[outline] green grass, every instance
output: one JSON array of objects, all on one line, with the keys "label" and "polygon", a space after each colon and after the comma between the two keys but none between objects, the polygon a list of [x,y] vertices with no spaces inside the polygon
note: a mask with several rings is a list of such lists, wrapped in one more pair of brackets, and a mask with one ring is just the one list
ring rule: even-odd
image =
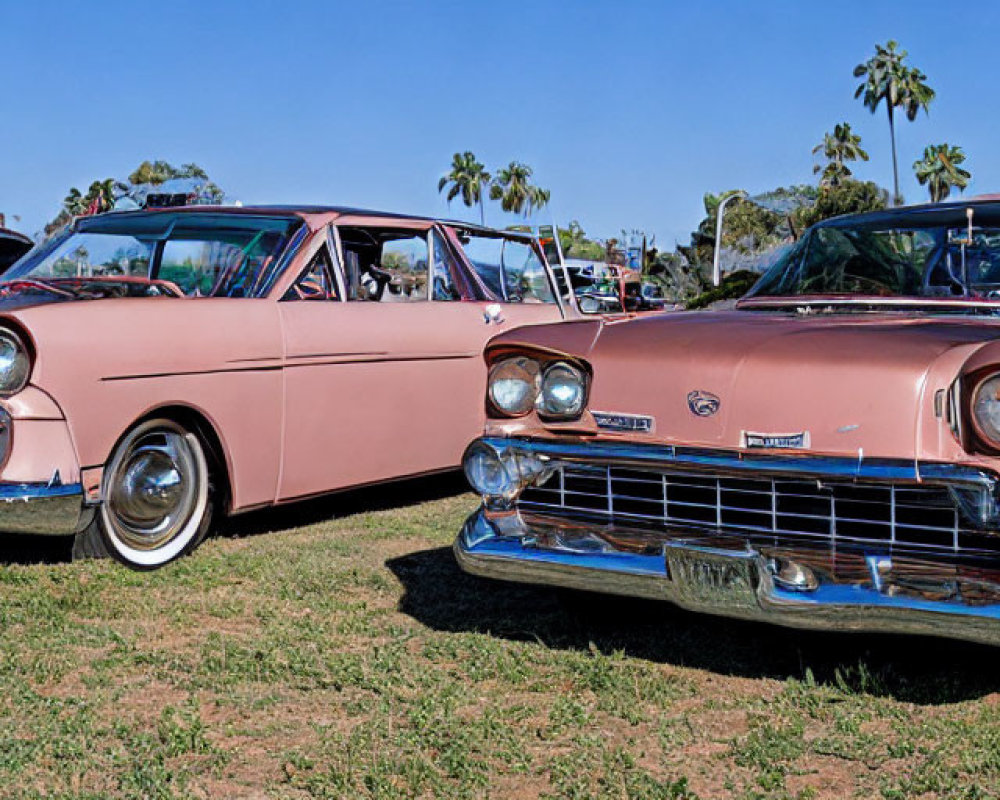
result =
[{"label": "green grass", "polygon": [[0,797],[242,797],[315,798],[363,797],[756,798],[1000,798],[1000,654],[989,649],[943,641],[805,633],[687,614],[658,603],[581,596],[475,579],[458,572],[450,552],[451,540],[475,501],[448,481],[423,481],[235,519],[192,556],[156,573],[130,573],[110,562],[64,563],[59,542],[11,541],[0,569]]}]

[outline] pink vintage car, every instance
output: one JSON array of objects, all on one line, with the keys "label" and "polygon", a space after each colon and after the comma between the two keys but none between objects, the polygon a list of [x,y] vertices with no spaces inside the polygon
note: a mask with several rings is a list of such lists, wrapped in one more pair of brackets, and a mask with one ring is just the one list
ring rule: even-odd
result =
[{"label": "pink vintage car", "polygon": [[511,331],[493,340],[485,353],[489,368],[487,433],[464,456],[466,475],[485,501],[455,542],[457,559],[467,572],[497,578],[664,599],[690,609],[799,627],[925,633],[1000,644],[1000,202],[973,202],[908,208],[831,220],[814,227],[767,273],[734,311],[683,313],[619,322],[585,321]]},{"label": "pink vintage car", "polygon": [[12,266],[0,284],[0,531],[75,535],[75,555],[110,554],[134,568],[155,568],[197,546],[216,513],[234,513],[368,483],[457,467],[464,447],[482,430],[485,378],[480,367],[484,343],[498,331],[523,323],[555,322],[576,312],[532,237],[428,219],[335,208],[196,208],[105,214],[83,219]]}]

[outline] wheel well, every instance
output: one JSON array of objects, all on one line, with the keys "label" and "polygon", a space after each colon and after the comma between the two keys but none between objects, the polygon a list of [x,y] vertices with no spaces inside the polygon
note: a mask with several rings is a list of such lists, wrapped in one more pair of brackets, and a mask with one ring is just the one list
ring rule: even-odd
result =
[{"label": "wheel well", "polygon": [[211,422],[199,411],[191,407],[176,405],[155,408],[134,422],[130,429],[149,419],[162,418],[169,419],[186,427],[197,435],[206,449],[206,456],[215,485],[216,497],[216,510],[229,514],[231,499],[231,478],[225,451],[220,438]]}]

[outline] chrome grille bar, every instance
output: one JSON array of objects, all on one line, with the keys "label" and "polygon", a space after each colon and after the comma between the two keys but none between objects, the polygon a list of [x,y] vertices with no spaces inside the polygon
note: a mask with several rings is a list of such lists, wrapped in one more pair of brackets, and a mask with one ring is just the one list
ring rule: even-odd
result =
[{"label": "chrome grille bar", "polygon": [[[704,527],[826,540],[833,549],[838,542],[873,543],[890,549],[899,546],[959,553],[970,549],[963,541],[967,534],[976,538],[976,552],[982,551],[984,534],[962,527],[959,509],[945,486],[829,481],[820,478],[753,475],[748,476],[645,469],[628,466],[584,464],[563,464],[544,485],[526,488],[518,502],[525,511],[582,515],[610,523],[619,519],[656,527],[671,525]],[[1000,538],[995,549],[1000,553]]]}]

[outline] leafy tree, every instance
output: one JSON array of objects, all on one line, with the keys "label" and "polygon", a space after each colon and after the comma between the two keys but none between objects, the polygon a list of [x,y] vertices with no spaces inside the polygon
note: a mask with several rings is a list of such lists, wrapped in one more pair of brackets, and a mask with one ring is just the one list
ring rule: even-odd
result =
[{"label": "leafy tree", "polygon": [[835,125],[833,134],[825,133],[823,141],[812,150],[813,154],[822,154],[828,163],[823,168],[818,164],[814,166],[813,173],[819,173],[822,169],[821,185],[832,186],[837,186],[845,179],[850,177],[852,173],[845,162],[858,160],[869,161],[869,154],[860,147],[861,137],[853,133],[849,123],[845,122]]},{"label": "leafy tree", "polygon": [[142,162],[129,176],[128,180],[132,185],[146,184],[159,185],[171,179],[197,179],[208,180],[208,175],[201,167],[194,163],[185,164],[178,168],[163,160],[156,160],[151,162],[147,160]]},{"label": "leafy tree", "polygon": [[185,164],[178,168],[163,159],[154,161],[143,161],[129,176],[128,181],[132,188],[146,185],[159,186],[170,180],[185,179],[203,182],[198,188],[197,194],[210,202],[219,203],[224,199],[224,192],[213,182],[209,178],[206,172],[198,165],[194,163]]},{"label": "leafy tree", "polygon": [[922,159],[914,162],[913,166],[918,182],[922,185],[927,185],[932,202],[940,202],[946,199],[950,194],[952,187],[956,187],[961,191],[965,189],[971,177],[971,173],[957,166],[965,161],[965,155],[961,148],[946,144],[932,145],[925,148]]},{"label": "leafy tree", "polygon": [[603,246],[598,242],[587,238],[583,228],[577,220],[572,220],[567,228],[557,228],[563,255],[567,258],[572,258],[597,261],[603,259],[605,251]]},{"label": "leafy tree", "polygon": [[87,205],[81,192],[75,187],[71,187],[67,195],[63,200],[63,208],[66,213],[71,216],[77,216],[85,213]]},{"label": "leafy tree", "polygon": [[504,212],[529,215],[535,210],[543,208],[550,201],[550,191],[531,184],[532,168],[520,162],[512,161],[508,166],[499,170],[490,189],[490,199],[500,200]]},{"label": "leafy tree", "polygon": [[85,194],[73,186],[64,199],[59,214],[45,226],[45,235],[50,236],[70,222],[73,217],[102,213],[112,209],[121,198],[132,198],[137,204],[142,205],[143,186],[158,186],[171,179],[189,179],[200,182],[196,192],[200,199],[217,203],[223,200],[224,194],[220,187],[210,180],[206,172],[195,163],[185,164],[178,168],[165,161],[143,161],[129,176],[128,183],[109,178],[92,182]]},{"label": "leafy tree", "polygon": [[802,207],[792,214],[792,222],[796,235],[801,235],[804,229],[822,220],[841,215],[880,210],[887,206],[888,192],[872,182],[863,182],[852,179],[846,179],[836,186],[826,186],[821,189],[814,205]]},{"label": "leafy tree", "polygon": [[481,223],[485,225],[483,194],[491,184],[491,176],[470,150],[463,153],[455,153],[450,171],[439,180],[438,187],[439,194],[447,186],[451,185],[446,198],[449,204],[460,194],[464,204],[468,207],[478,204],[480,209]]},{"label": "leafy tree", "polygon": [[900,198],[894,122],[894,112],[898,107],[904,111],[908,120],[913,121],[921,107],[927,112],[929,104],[935,96],[935,92],[925,82],[927,76],[917,69],[909,67],[904,63],[908,51],[897,49],[898,43],[890,39],[885,46],[876,45],[876,55],[854,68],[854,77],[865,79],[855,90],[855,98],[862,97],[865,106],[874,114],[880,104],[884,101],[888,117],[893,158],[894,202],[898,202]]},{"label": "leafy tree", "polygon": [[713,303],[725,300],[735,300],[741,298],[751,289],[761,276],[759,273],[748,270],[738,270],[724,276],[719,286],[709,288],[687,301],[685,306],[687,310],[695,310],[707,307]]}]

